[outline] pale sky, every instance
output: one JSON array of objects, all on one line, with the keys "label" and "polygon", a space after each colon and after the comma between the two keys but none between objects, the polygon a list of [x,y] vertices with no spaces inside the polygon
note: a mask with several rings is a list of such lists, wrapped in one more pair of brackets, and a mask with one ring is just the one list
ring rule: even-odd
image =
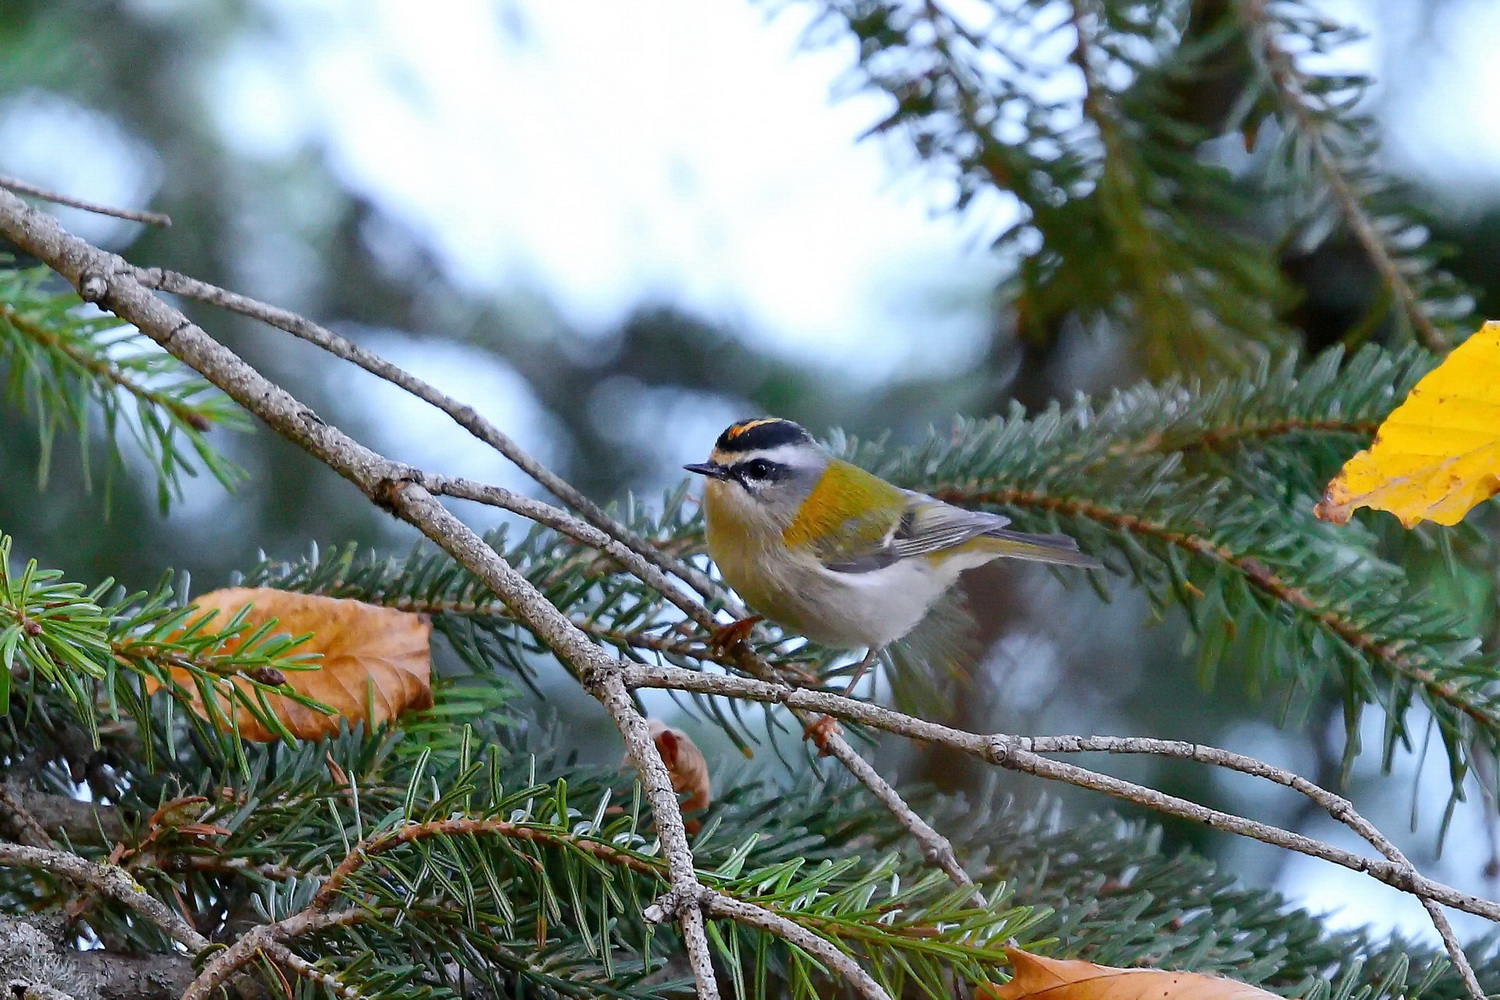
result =
[{"label": "pale sky", "polygon": [[948,195],[930,179],[893,168],[881,144],[855,142],[886,106],[871,95],[830,104],[830,86],[852,55],[851,49],[798,52],[806,14],[795,8],[770,19],[762,8],[737,0],[655,0],[648,4],[518,3],[519,39],[506,30],[491,0],[451,0],[437,8],[396,0],[263,0],[275,12],[275,40],[246,41],[218,71],[226,138],[248,155],[281,156],[313,134],[325,136],[333,166],[353,186],[377,197],[383,208],[428,238],[461,283],[483,292],[533,286],[583,330],[602,330],[644,300],[669,301],[776,341],[794,356],[839,360],[876,379],[910,367],[913,342],[931,346],[917,366],[938,370],[963,364],[983,333],[983,312],[953,317],[928,298],[952,290],[979,299],[1000,273],[977,231],[936,210]]}]

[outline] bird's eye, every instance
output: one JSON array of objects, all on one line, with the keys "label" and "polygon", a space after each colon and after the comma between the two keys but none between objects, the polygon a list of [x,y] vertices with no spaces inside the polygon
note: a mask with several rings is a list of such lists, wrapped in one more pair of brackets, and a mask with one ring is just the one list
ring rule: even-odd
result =
[{"label": "bird's eye", "polygon": [[743,470],[746,478],[759,479],[765,479],[770,476],[772,469],[771,463],[763,459],[755,459],[745,463]]}]

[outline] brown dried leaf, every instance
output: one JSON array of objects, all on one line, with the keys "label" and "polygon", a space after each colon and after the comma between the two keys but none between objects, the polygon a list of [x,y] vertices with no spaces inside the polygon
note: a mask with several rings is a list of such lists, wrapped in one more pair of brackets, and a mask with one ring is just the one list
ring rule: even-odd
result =
[{"label": "brown dried leaf", "polygon": [[[266,693],[266,702],[279,720],[299,739],[316,739],[336,733],[342,720],[373,725],[389,721],[406,710],[431,707],[429,623],[418,615],[349,600],[287,592],[269,588],[228,588],[203,595],[192,602],[201,612],[220,612],[208,629],[227,622],[243,605],[252,604],[242,636],[272,618],[278,619],[277,632],[313,635],[295,652],[321,654],[309,670],[288,671],[283,675],[289,687],[334,709],[329,716],[277,694]],[[264,742],[278,738],[240,704],[232,706],[241,737]],[[197,703],[197,689],[186,669],[173,667],[172,676],[188,690],[199,713],[206,715]],[[222,644],[216,652],[223,653],[239,648],[238,638]],[[218,707],[226,716],[231,709],[227,696],[220,694]],[[243,690],[250,691],[250,682],[240,676],[229,680]],[[367,705],[373,707],[373,717],[367,718]]]},{"label": "brown dried leaf", "polygon": [[702,752],[683,730],[669,727],[659,720],[648,720],[649,730],[668,770],[674,792],[689,794],[682,804],[684,813],[705,809],[711,804],[711,786],[707,762]]},{"label": "brown dried leaf", "polygon": [[1005,948],[1014,969],[1014,978],[1003,986],[982,986],[978,992],[986,1000],[1173,1000],[1281,1000],[1277,995],[1243,983],[1208,975],[1147,969],[1125,969],[1103,966],[1083,961],[1046,958],[1013,948]]}]

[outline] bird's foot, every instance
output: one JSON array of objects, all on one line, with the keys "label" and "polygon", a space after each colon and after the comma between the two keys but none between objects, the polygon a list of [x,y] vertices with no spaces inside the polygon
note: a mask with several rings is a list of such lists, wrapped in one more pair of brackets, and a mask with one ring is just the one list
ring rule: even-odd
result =
[{"label": "bird's foot", "polygon": [[728,653],[740,644],[746,642],[752,633],[754,626],[764,620],[763,616],[751,615],[745,618],[732,622],[716,630],[709,640],[710,647],[719,652]]},{"label": "bird's foot", "polygon": [[806,726],[804,730],[804,739],[810,739],[819,750],[819,756],[831,756],[831,751],[828,746],[828,741],[840,732],[839,724],[832,716],[823,715]]}]

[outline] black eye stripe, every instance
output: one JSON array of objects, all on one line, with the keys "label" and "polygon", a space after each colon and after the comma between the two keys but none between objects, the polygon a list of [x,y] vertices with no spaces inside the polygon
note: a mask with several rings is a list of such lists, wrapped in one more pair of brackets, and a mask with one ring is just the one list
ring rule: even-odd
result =
[{"label": "black eye stripe", "polygon": [[773,481],[783,477],[788,467],[784,465],[761,458],[736,463],[730,467],[731,474],[743,484],[747,484],[752,481],[757,482]]}]

